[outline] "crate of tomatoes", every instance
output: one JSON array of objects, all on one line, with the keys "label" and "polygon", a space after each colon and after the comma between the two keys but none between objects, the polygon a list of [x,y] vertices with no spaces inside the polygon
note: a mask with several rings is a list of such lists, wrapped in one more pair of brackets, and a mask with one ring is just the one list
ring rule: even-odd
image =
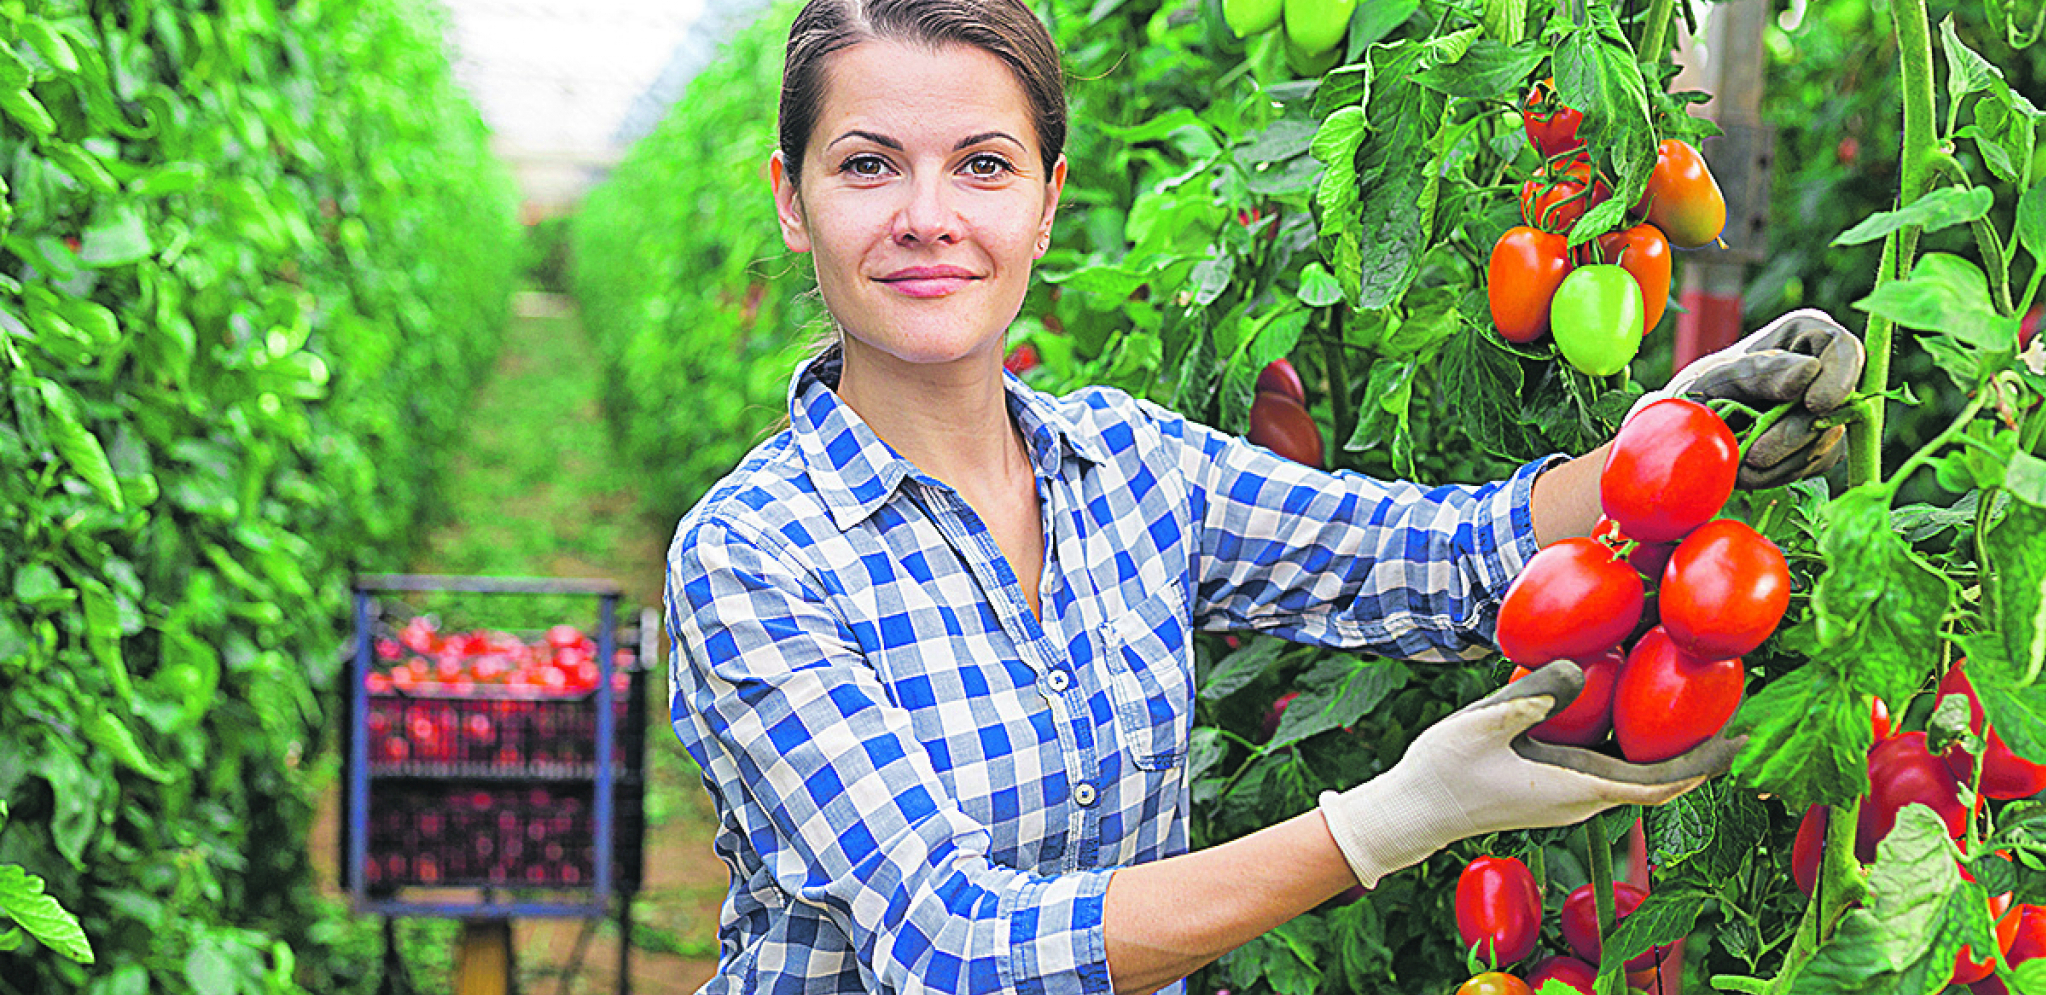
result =
[{"label": "crate of tomatoes", "polygon": [[464,916],[596,916],[609,912],[613,894],[631,900],[641,873],[647,682],[657,645],[658,623],[651,609],[620,623],[620,588],[602,580],[380,575],[357,578],[344,747],[347,792],[342,839],[343,879],[358,909],[372,913]]}]

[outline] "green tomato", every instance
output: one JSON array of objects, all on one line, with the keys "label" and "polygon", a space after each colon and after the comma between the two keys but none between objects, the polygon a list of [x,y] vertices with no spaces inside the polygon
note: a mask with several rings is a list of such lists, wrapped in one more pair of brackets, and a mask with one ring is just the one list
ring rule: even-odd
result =
[{"label": "green tomato", "polygon": [[1282,46],[1288,66],[1302,79],[1318,79],[1340,63],[1343,52],[1339,47],[1311,53],[1304,51],[1293,44],[1290,38],[1282,38]]},{"label": "green tomato", "polygon": [[1336,48],[1345,37],[1357,0],[1284,0],[1283,13],[1286,38],[1303,53],[1318,55]]},{"label": "green tomato", "polygon": [[1270,29],[1280,22],[1283,0],[1222,0],[1222,11],[1225,22],[1238,38],[1246,38]]},{"label": "green tomato", "polygon": [[1643,326],[1641,291],[1633,276],[1620,266],[1603,264],[1578,267],[1559,284],[1550,306],[1550,330],[1565,359],[1583,373],[1598,376],[1610,375],[1624,369],[1640,348]]}]

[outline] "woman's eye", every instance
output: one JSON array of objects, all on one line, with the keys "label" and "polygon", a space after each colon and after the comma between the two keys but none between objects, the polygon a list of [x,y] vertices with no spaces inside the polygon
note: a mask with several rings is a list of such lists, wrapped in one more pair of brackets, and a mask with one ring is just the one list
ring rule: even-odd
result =
[{"label": "woman's eye", "polygon": [[994,154],[980,154],[969,159],[966,165],[967,170],[976,177],[989,178],[1000,176],[1012,169],[1008,161]]},{"label": "woman's eye", "polygon": [[864,177],[872,177],[881,175],[886,170],[886,163],[877,156],[867,155],[860,155],[849,158],[841,167],[841,171]]}]

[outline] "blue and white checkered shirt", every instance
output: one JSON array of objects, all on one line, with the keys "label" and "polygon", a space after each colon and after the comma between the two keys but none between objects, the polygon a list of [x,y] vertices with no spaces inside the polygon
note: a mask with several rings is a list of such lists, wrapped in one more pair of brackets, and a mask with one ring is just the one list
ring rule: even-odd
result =
[{"label": "blue and white checkered shirt", "polygon": [[667,563],[668,621],[676,645],[671,704],[674,730],[701,768],[721,818],[714,846],[733,876],[721,917],[719,973],[704,992],[1110,992],[1102,904],[1112,869],[1187,851],[1187,754],[1195,693],[1189,629],[1245,630],[1402,658],[1453,660],[1486,654],[1502,590],[1535,548],[1528,499],[1542,460],[1491,486],[1426,488],[1310,469],[1112,389],[1089,388],[1058,399],[1007,379],[1007,400],[1037,474],[1046,542],[1039,620],[987,528],[956,492],[902,459],[833,393],[841,365],[834,350],[792,378],[789,428],[756,449],[681,521]]}]

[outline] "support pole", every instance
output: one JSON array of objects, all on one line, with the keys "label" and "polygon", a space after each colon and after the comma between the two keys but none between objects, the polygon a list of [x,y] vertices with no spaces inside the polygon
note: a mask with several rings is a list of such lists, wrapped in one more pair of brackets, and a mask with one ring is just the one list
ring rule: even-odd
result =
[{"label": "support pole", "polygon": [[1706,141],[1701,149],[1727,201],[1727,223],[1722,237],[1727,247],[1709,247],[1685,253],[1673,368],[1680,369],[1696,358],[1732,344],[1744,335],[1743,295],[1748,265],[1766,259],[1773,132],[1762,123],[1759,109],[1765,70],[1764,32],[1772,7],[1766,0],[1736,0],[1704,8],[1706,48],[1703,57],[1688,43],[1679,48],[1677,59],[1686,68],[1678,86],[1699,88],[1715,95],[1702,109],[1726,134]]}]

